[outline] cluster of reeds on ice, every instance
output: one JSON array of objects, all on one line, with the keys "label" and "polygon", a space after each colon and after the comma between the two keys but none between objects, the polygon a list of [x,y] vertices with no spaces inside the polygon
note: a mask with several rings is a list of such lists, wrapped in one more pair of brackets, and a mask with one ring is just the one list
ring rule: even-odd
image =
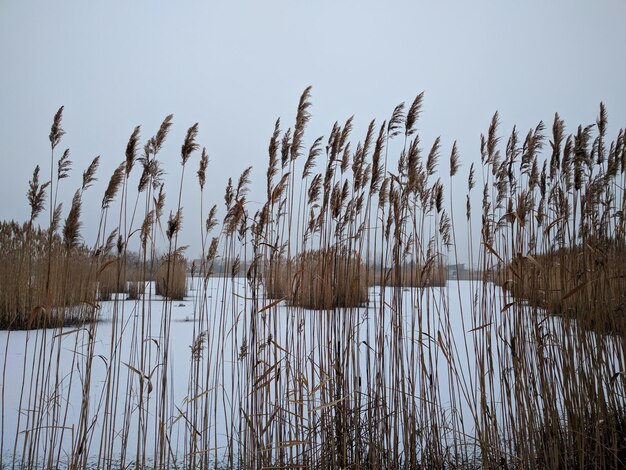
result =
[{"label": "cluster of reeds on ice", "polygon": [[[264,203],[248,202],[251,167],[227,184],[224,208],[204,206],[209,154],[196,143],[198,124],[190,126],[181,149],[182,170],[169,217],[164,214],[166,191],[160,153],[173,121],[170,115],[140,151],[140,127],[135,128],[102,199],[97,241],[87,245],[80,239],[82,198],[95,179],[99,158],[87,168],[66,216],[56,194],[71,168],[68,151],[57,157],[62,135],[62,107],[55,116],[51,132],[50,175],[44,183],[37,167],[28,189],[31,217],[25,224],[3,223],[0,232],[0,324],[3,330],[1,465],[8,467],[303,468],[509,468],[622,467],[626,462],[625,364],[624,349],[626,294],[625,200],[626,136],[623,130],[609,143],[604,105],[596,122],[569,135],[557,114],[549,137],[542,122],[522,139],[514,128],[505,146],[500,143],[497,113],[480,144],[482,166],[465,168],[467,179],[460,180],[461,159],[455,142],[441,166],[442,141],[438,138],[424,149],[415,126],[422,112],[422,93],[407,107],[398,104],[387,122],[371,122],[363,139],[353,144],[352,118],[333,126],[329,136],[309,141],[304,133],[310,116],[310,88],[300,98],[295,125],[285,130],[279,120],[269,141]],[[183,223],[202,231],[202,259],[189,266],[177,239]],[[183,215],[182,194],[190,190],[188,167],[195,165],[203,216]],[[455,261],[461,246],[475,271],[468,281],[446,281],[445,264]],[[453,199],[467,199],[466,214],[453,214]],[[477,183],[482,185],[482,206],[474,209],[471,202]],[[158,257],[157,239],[162,229],[168,244]],[[482,213],[482,222],[473,233],[472,210]],[[44,229],[35,223],[47,208],[50,218]]]}]

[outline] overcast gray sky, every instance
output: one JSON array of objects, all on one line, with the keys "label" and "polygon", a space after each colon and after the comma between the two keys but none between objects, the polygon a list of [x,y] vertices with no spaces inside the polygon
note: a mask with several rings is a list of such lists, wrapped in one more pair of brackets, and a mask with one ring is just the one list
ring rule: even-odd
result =
[{"label": "overcast gray sky", "polygon": [[[626,122],[626,1],[474,1],[470,2],[368,1],[112,1],[108,2],[0,0],[0,202],[0,219],[26,220],[29,212],[25,194],[35,164],[49,165],[49,129],[54,112],[65,105],[63,126],[67,133],[59,148],[70,148],[74,167],[72,179],[64,181],[66,207],[85,167],[95,155],[101,155],[100,186],[92,189],[85,203],[83,236],[88,244],[94,242],[99,200],[112,171],[123,159],[126,143],[135,125],[142,124],[142,143],[155,133],[166,114],[174,113],[174,125],[161,157],[172,180],[169,193],[173,199],[180,172],[180,146],[188,126],[200,122],[199,143],[210,151],[210,191],[207,201],[221,202],[226,179],[253,164],[253,180],[261,183],[267,159],[267,144],[277,117],[282,117],[285,127],[292,125],[299,96],[305,87],[312,84],[312,120],[306,135],[308,145],[319,135],[328,135],[334,122],[355,115],[354,142],[363,138],[367,123],[375,117],[381,123],[401,100],[410,103],[418,92],[425,91],[425,104],[419,125],[423,146],[428,148],[437,135],[442,135],[442,155],[448,155],[453,141],[458,140],[463,165],[460,178],[464,178],[471,162],[479,162],[479,140],[495,110],[499,110],[505,135],[516,123],[523,133],[541,119],[550,124],[557,110],[572,132],[578,124],[595,122],[601,100],[608,108],[611,139]],[[186,224],[197,224],[198,192],[194,177],[199,155],[193,157],[185,200]],[[186,231],[182,243],[191,244],[190,257],[199,252],[196,228]],[[459,194],[459,213],[464,213],[464,195]]]}]

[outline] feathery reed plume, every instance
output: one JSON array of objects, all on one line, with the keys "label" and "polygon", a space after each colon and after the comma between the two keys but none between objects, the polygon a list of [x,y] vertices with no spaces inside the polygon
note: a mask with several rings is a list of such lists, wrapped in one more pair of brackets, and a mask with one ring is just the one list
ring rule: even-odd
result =
[{"label": "feathery reed plume", "polygon": [[167,239],[171,241],[173,237],[180,231],[182,222],[182,208],[179,208],[175,214],[170,213],[170,216],[168,220],[168,224],[166,232]]},{"label": "feathery reed plume", "polygon": [[419,118],[421,113],[422,105],[424,96],[424,92],[417,95],[407,113],[405,125],[405,135],[408,137],[415,133],[415,124]]},{"label": "feathery reed plume", "polygon": [[367,182],[363,180],[364,172],[363,174],[364,169],[365,157],[362,145],[360,141],[357,145],[357,148],[355,152],[352,166],[352,170],[354,183],[354,192],[356,193],[360,191],[360,189],[364,187]]},{"label": "feathery reed plume", "polygon": [[51,221],[50,230],[51,233],[55,233],[57,232],[60,225],[63,204],[62,203],[58,203],[54,211],[53,216]]},{"label": "feathery reed plume", "polygon": [[334,159],[337,152],[336,148],[338,145],[338,141],[341,129],[337,121],[335,121],[327,142],[326,149],[326,155],[331,163]]},{"label": "feathery reed plume", "polygon": [[347,143],[342,154],[342,157],[340,163],[340,168],[341,174],[345,173],[348,168],[350,164],[350,143]]},{"label": "feathery reed plume", "polygon": [[541,173],[539,179],[539,185],[541,198],[543,199],[546,197],[547,187],[547,162],[548,161],[544,160]]},{"label": "feathery reed plume", "polygon": [[125,168],[127,177],[131,172],[133,167],[136,159],[137,150],[140,134],[140,126],[136,126],[133,131],[130,137],[125,150],[126,164]]},{"label": "feathery reed plume", "polygon": [[[397,166],[397,170],[398,176],[403,177],[407,175],[407,154],[406,149],[403,149],[400,153]],[[400,181],[398,178],[398,183],[400,183]]]},{"label": "feathery reed plume", "polygon": [[533,161],[536,160],[538,152],[542,149],[543,145],[544,136],[543,132],[545,128],[544,124],[541,120],[534,130],[530,129],[527,135],[522,152],[522,157],[520,167],[521,172],[529,175],[532,170]]},{"label": "feathery reed plume", "polygon": [[224,198],[225,204],[227,209],[230,209],[233,201],[234,195],[234,190],[232,184],[232,178],[229,177],[226,188]]},{"label": "feathery reed plume", "polygon": [[253,226],[254,243],[257,247],[260,242],[268,220],[270,212],[270,204],[271,203],[267,202],[263,205],[262,209],[255,214],[255,222]]},{"label": "feathery reed plume", "polygon": [[385,206],[388,200],[389,189],[390,179],[387,177],[383,179],[383,180],[379,190],[379,207],[382,207],[381,208]]},{"label": "feathery reed plume", "polygon": [[400,134],[402,126],[405,120],[404,107],[405,105],[403,101],[395,107],[387,127],[387,132],[390,139]]},{"label": "feathery reed plume", "polygon": [[199,333],[194,339],[193,343],[190,347],[191,351],[192,361],[197,362],[201,360],[205,344],[209,333],[205,330]]},{"label": "feathery reed plume", "polygon": [[293,162],[299,155],[302,147],[302,140],[306,126],[310,119],[310,114],[308,109],[311,105],[309,100],[312,87],[308,86],[302,94],[299,102],[294,131],[293,138],[290,149],[290,157]]},{"label": "feathery reed plume", "polygon": [[110,179],[101,204],[102,209],[107,209],[115,197],[120,186],[124,178],[125,170],[125,162],[123,162],[115,169],[113,174]]},{"label": "feathery reed plume", "polygon": [[151,210],[146,213],[140,231],[140,239],[142,247],[145,251],[146,245],[147,247],[147,242],[150,237],[151,229],[154,222],[154,218],[155,214],[154,210]]},{"label": "feathery reed plume", "polygon": [[435,172],[439,157],[440,141],[440,137],[437,137],[434,142],[432,146],[427,159],[426,170],[428,176],[432,176]]},{"label": "feathery reed plume", "polygon": [[485,145],[485,142],[483,136],[481,136],[481,151],[483,154],[482,147],[486,147],[486,163],[490,163],[496,166],[496,163],[499,157],[496,148],[501,138],[497,136],[498,128],[500,123],[499,119],[499,115],[497,111],[496,111],[493,116],[489,127],[487,140]]},{"label": "feathery reed plume", "polygon": [[232,235],[239,226],[240,222],[244,219],[246,214],[244,206],[244,199],[236,199],[235,203],[229,208],[223,222],[225,233],[228,235]]},{"label": "feathery reed plume", "polygon": [[386,123],[384,121],[380,128],[378,137],[376,141],[374,152],[372,158],[372,173],[370,185],[370,193],[375,194],[379,189],[382,178],[385,178],[384,171],[384,165],[381,160],[385,144],[385,139],[384,139]]},{"label": "feathery reed plume", "polygon": [[311,205],[316,204],[319,198],[321,192],[322,182],[322,174],[316,174],[313,179],[309,187],[308,192],[308,204]]},{"label": "feathery reed plume", "polygon": [[450,177],[453,177],[457,172],[460,164],[459,163],[459,157],[457,148],[457,144],[456,139],[453,144],[453,145],[450,156]]},{"label": "feathery reed plume", "polygon": [[432,190],[432,194],[433,202],[437,212],[438,213],[442,212],[443,206],[443,186],[439,178],[435,183]]},{"label": "feathery reed plume", "polygon": [[374,138],[374,134],[376,125],[375,120],[371,120],[369,124],[365,139],[362,146],[363,156],[364,160],[369,154],[370,150]]},{"label": "feathery reed plume", "polygon": [[606,172],[608,179],[613,178],[617,175],[619,168],[619,162],[616,157],[617,154],[616,149],[616,145],[613,141],[610,146],[607,162],[607,168]]},{"label": "feathery reed plume", "polygon": [[65,132],[61,126],[62,116],[63,111],[65,106],[61,106],[56,113],[53,119],[53,122],[49,136],[49,139],[51,143],[51,146],[53,149],[57,146]]},{"label": "feathery reed plume", "polygon": [[31,208],[31,214],[30,218],[31,224],[45,208],[46,190],[51,183],[47,182],[39,186],[39,179],[40,167],[37,165],[34,170],[32,178],[29,182],[29,189],[27,193],[27,197]]},{"label": "feathery reed plume", "polygon": [[108,237],[99,254],[102,257],[107,257],[111,252],[115,243],[115,241],[118,237],[118,229],[116,228],[111,231],[111,232]]},{"label": "feathery reed plume", "polygon": [[572,136],[568,136],[563,150],[563,156],[561,162],[561,168],[562,178],[564,179],[568,192],[571,187],[572,181],[572,164],[573,144],[573,140]]},{"label": "feathery reed plume", "polygon": [[156,154],[159,152],[169,132],[172,123],[173,117],[172,113],[165,118],[160,127],[156,135],[152,140],[152,152]]},{"label": "feathery reed plume", "polygon": [[[350,185],[348,180],[345,180],[342,188],[341,195],[341,202],[342,206],[345,205],[345,204],[347,200],[350,195]],[[355,215],[353,214],[352,214],[350,215]]]},{"label": "feathery reed plume", "polygon": [[291,138],[291,128],[288,128],[286,132],[285,132],[281,141],[281,168],[285,168],[290,160]]},{"label": "feathery reed plume", "polygon": [[337,219],[339,217],[341,210],[341,190],[340,183],[338,180],[334,185],[331,193],[330,202],[331,210],[333,218]]},{"label": "feathery reed plume", "polygon": [[532,191],[538,184],[539,182],[539,171],[538,167],[537,158],[533,159],[529,176],[529,180],[528,183]]},{"label": "feathery reed plume", "polygon": [[57,173],[57,180],[65,179],[65,178],[69,177],[69,174],[71,167],[72,162],[69,159],[69,155],[70,153],[68,148],[63,153],[61,157],[58,162]]},{"label": "feathery reed plume", "polygon": [[573,163],[574,167],[573,172],[573,183],[575,191],[580,191],[583,186],[585,175],[585,167],[587,162],[591,160],[588,145],[590,137],[589,126],[583,130],[582,126],[578,126],[578,134],[574,138],[574,147],[573,151],[574,155]]},{"label": "feathery reed plume", "polygon": [[207,262],[209,263],[209,267],[212,267],[214,261],[217,255],[217,250],[219,245],[219,241],[218,237],[213,237],[211,241],[207,255]]},{"label": "feathery reed plume", "polygon": [[158,159],[154,158],[149,161],[148,170],[149,168],[149,179],[152,184],[152,188],[156,190],[158,188],[162,185],[163,178],[165,174]]},{"label": "feathery reed plume", "polygon": [[419,168],[420,158],[421,154],[419,146],[419,136],[416,136],[411,142],[409,146],[406,165],[407,169],[408,181],[408,186],[411,192],[418,192]]},{"label": "feathery reed plume", "polygon": [[505,161],[503,162],[503,166],[508,165],[508,177],[511,182],[514,176],[513,168],[520,151],[519,147],[518,149],[519,134],[517,130],[517,126],[514,125],[510,136],[506,146]]},{"label": "feathery reed plume", "polygon": [[141,158],[142,166],[142,174],[141,174],[137,189],[138,193],[143,193],[147,188],[150,181],[149,164],[149,159]]},{"label": "feathery reed plume", "polygon": [[183,144],[181,148],[181,164],[184,166],[190,157],[192,153],[198,149],[199,145],[195,142],[198,132],[199,125],[200,124],[196,123],[190,127],[187,132],[186,137]]},{"label": "feathery reed plume", "polygon": [[619,159],[621,163],[622,170],[621,171],[622,173],[626,172],[626,131],[622,131],[622,142],[621,146],[622,150],[620,153],[620,157]]},{"label": "feathery reed plume", "polygon": [[268,146],[268,150],[269,160],[268,166],[266,174],[267,186],[267,194],[268,200],[270,197],[273,179],[277,172],[279,139],[280,133],[280,119],[277,119],[275,123],[274,130]]},{"label": "feathery reed plume", "polygon": [[248,166],[242,173],[239,178],[236,191],[235,193],[235,197],[238,198],[244,197],[247,193],[249,189],[248,187],[251,181],[250,176],[251,171],[253,166]]},{"label": "feathery reed plume", "polygon": [[162,215],[165,202],[165,195],[164,186],[163,184],[159,187],[159,191],[157,196],[155,199],[154,203],[155,217],[156,221],[160,223],[160,220]]},{"label": "feathery reed plume", "polygon": [[309,151],[308,156],[303,169],[302,178],[306,178],[311,174],[312,170],[315,165],[315,161],[322,152],[322,146],[323,136],[319,136],[314,142],[311,146]]},{"label": "feathery reed plume", "polygon": [[604,162],[605,152],[604,143],[604,139],[606,135],[607,121],[608,120],[606,108],[602,101],[600,104],[600,114],[596,122],[597,127],[599,133],[597,137],[597,151],[596,149],[597,157],[596,161],[599,166]]},{"label": "feathery reed plume", "polygon": [[561,148],[564,137],[564,121],[560,119],[558,113],[555,113],[552,131],[554,132],[550,144],[552,149],[552,153],[550,163],[550,178],[554,178],[556,176],[556,172],[560,169]]},{"label": "feathery reed plume", "polygon": [[444,209],[442,216],[440,220],[439,231],[441,235],[443,240],[444,246],[449,247],[452,245],[451,234],[451,230],[452,224],[450,218]]},{"label": "feathery reed plume", "polygon": [[340,137],[337,142],[336,155],[338,155],[343,152],[345,148],[348,143],[348,139],[353,128],[353,124],[354,116],[350,116],[346,121],[343,127],[341,132]]},{"label": "feathery reed plume", "polygon": [[275,186],[270,197],[270,203],[274,204],[279,201],[287,188],[290,175],[290,171],[283,174],[281,179]]},{"label": "feathery reed plume", "polygon": [[206,231],[207,233],[211,232],[214,227],[218,224],[218,221],[216,217],[217,209],[217,205],[213,205],[208,214],[205,225]]},{"label": "feathery reed plume", "polygon": [[468,177],[468,191],[472,192],[471,191],[475,186],[475,174],[474,163],[472,162],[471,166],[470,164],[470,169]]},{"label": "feathery reed plume", "polygon": [[69,250],[76,247],[78,244],[80,236],[79,232],[81,224],[80,220],[81,204],[81,194],[79,190],[77,190],[74,195],[71,207],[63,228],[63,235],[65,247]]},{"label": "feathery reed plume", "polygon": [[117,249],[117,253],[118,257],[121,256],[125,249],[126,245],[126,244],[123,237],[122,236],[118,234],[117,242],[116,247]]},{"label": "feathery reed plume", "polygon": [[201,190],[203,190],[206,180],[206,170],[208,166],[209,160],[206,148],[203,147],[201,157],[197,174]]},{"label": "feathery reed plume", "polygon": [[100,156],[96,156],[88,167],[83,173],[82,178],[82,184],[81,188],[83,192],[92,185],[96,181],[95,174],[98,168]]}]

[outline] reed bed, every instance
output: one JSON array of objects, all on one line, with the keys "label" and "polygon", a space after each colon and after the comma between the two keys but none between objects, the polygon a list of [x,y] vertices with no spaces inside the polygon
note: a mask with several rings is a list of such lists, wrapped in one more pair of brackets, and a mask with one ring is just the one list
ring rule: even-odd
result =
[{"label": "reed bed", "polygon": [[1,222],[0,230],[0,329],[9,329],[54,328],[65,325],[79,324],[94,319],[95,289],[92,281],[92,261],[89,251],[83,246],[71,248],[64,247],[60,238],[55,236],[50,241],[48,232],[13,222]]},{"label": "reed bed", "polygon": [[155,285],[155,294],[160,295],[166,298],[174,300],[183,300],[187,294],[187,261],[181,255],[166,255],[160,262],[156,271],[155,276],[156,280]]},{"label": "reed bed", "polygon": [[[140,281],[154,274],[161,298],[151,287],[132,301],[118,298],[98,303],[107,321],[86,323],[80,328],[4,333],[1,458],[7,467],[144,468],[622,468],[626,462],[624,337],[618,321],[625,291],[623,269],[626,136],[623,130],[608,143],[606,110],[602,104],[597,122],[566,137],[564,123],[555,115],[549,153],[542,122],[521,141],[515,128],[505,147],[500,144],[497,113],[481,143],[482,168],[467,168],[467,192],[454,195],[462,159],[454,142],[444,169],[439,166],[444,143],[438,137],[424,150],[417,130],[424,94],[394,108],[388,121],[370,123],[363,139],[353,144],[353,118],[334,125],[328,137],[309,140],[305,135],[311,107],[309,87],[300,98],[294,125],[284,130],[279,119],[269,142],[263,202],[250,202],[251,167],[227,183],[223,208],[203,205],[209,154],[196,143],[198,124],[190,126],[180,151],[181,173],[173,209],[164,221],[165,185],[159,157],[173,121],[169,115],[139,153],[140,128],[133,129],[124,159],[111,177],[102,201],[99,236],[86,253],[92,286],[112,270],[118,290],[130,258],[131,234],[139,234]],[[189,161],[199,155],[197,178],[202,209],[202,261],[192,267],[192,298],[185,297],[184,247],[177,242],[183,221],[181,203]],[[469,263],[486,278],[444,282],[443,260],[458,262],[456,233],[468,224]],[[34,220],[70,166],[64,153],[46,184],[33,177],[29,194]],[[68,213],[63,246],[79,251],[80,196],[90,185],[98,162],[94,160]],[[472,230],[472,199],[480,170],[483,184],[479,240]],[[55,117],[51,131],[51,169],[62,134],[62,108]],[[467,213],[454,219],[452,198],[466,196]],[[159,227],[165,227],[166,255],[156,262]],[[21,370],[8,356],[16,348],[21,349]],[[19,388],[7,388],[7,376],[20,376]],[[44,234],[54,232],[58,209]],[[60,207],[52,195],[48,207]]]},{"label": "reed bed", "polygon": [[411,263],[403,263],[398,274],[393,268],[382,269],[379,267],[370,267],[368,278],[371,286],[377,285],[413,288],[442,287],[446,285],[448,278],[448,274],[445,265],[441,262],[433,262],[422,266],[417,266]]},{"label": "reed bed", "polygon": [[156,258],[147,263],[149,270],[145,269],[144,264],[141,260],[138,253],[129,251],[124,256],[122,262],[115,256],[109,256],[102,260],[97,278],[98,296],[98,301],[110,301],[116,294],[127,294],[130,299],[139,299],[139,295],[144,294],[146,283],[156,280],[155,271],[159,264]]},{"label": "reed bed", "polygon": [[309,251],[299,254],[297,258],[289,261],[280,260],[270,264],[263,279],[266,287],[265,293],[268,298],[286,300],[293,305],[308,309],[321,310],[337,308],[352,308],[365,305],[368,299],[367,278],[364,265],[357,254],[343,252],[333,249],[322,251]]},{"label": "reed bed", "polygon": [[557,315],[561,315],[574,319],[583,327],[594,330],[623,335],[626,325],[626,293],[624,281],[626,274],[626,248],[624,240],[606,239],[601,241],[589,240],[584,245],[558,249],[554,252],[538,255],[534,257],[517,257],[508,264],[506,270],[500,274],[500,282],[512,291],[513,297],[526,299],[530,303]]}]

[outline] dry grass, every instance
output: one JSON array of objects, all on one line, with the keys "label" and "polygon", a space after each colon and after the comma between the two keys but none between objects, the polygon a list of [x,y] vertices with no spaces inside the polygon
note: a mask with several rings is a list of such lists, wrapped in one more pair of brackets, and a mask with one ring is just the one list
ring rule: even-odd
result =
[{"label": "dry grass", "polygon": [[155,293],[169,299],[176,300],[183,300],[187,294],[187,262],[183,257],[177,256],[165,256],[160,262],[155,275]]},{"label": "dry grass", "polygon": [[269,298],[282,298],[288,300],[292,305],[309,309],[322,310],[340,308],[352,308],[364,306],[368,299],[368,294],[365,265],[361,261],[357,254],[343,252],[333,249],[321,251],[310,251],[299,254],[297,258],[288,263],[283,259],[274,264],[270,263],[264,280]]},{"label": "dry grass", "polygon": [[381,269],[378,267],[371,267],[368,274],[369,284],[373,286],[387,286],[392,287],[415,288],[441,287],[446,285],[447,281],[447,274],[446,267],[441,263],[430,263],[422,266],[418,266],[410,264],[403,264],[397,272],[394,268]]},{"label": "dry grass", "polygon": [[590,241],[581,247],[559,249],[554,253],[514,258],[508,265],[500,282],[512,291],[513,297],[527,300],[530,304],[547,310],[552,313],[576,320],[585,328],[606,333],[624,334],[626,329],[626,243],[622,240],[605,240],[603,241]]},{"label": "dry grass", "polygon": [[[79,242],[81,195],[92,184],[97,160],[87,169],[62,227],[55,190],[70,170],[66,152],[51,169],[50,181],[40,185],[37,169],[28,192],[32,212],[28,227],[4,227],[3,300],[8,307],[3,325],[28,324],[28,311],[39,304],[70,306],[95,293],[96,280],[118,291],[134,276],[126,272],[130,234],[140,234],[140,282],[156,270],[157,291],[167,299],[156,308],[142,295],[128,316],[123,302],[113,302],[109,352],[96,355],[96,325],[69,332],[76,335],[72,372],[65,378],[59,363],[65,336],[33,333],[23,349],[38,348],[31,363],[24,358],[19,419],[13,430],[14,444],[8,451],[17,466],[217,468],[624,468],[626,457],[624,399],[626,392],[623,325],[626,141],[624,130],[610,144],[606,135],[606,111],[602,105],[597,122],[566,137],[562,121],[556,115],[548,149],[543,122],[521,139],[514,130],[505,146],[499,141],[497,113],[481,140],[482,176],[469,167],[466,194],[456,195],[461,160],[456,144],[451,147],[448,176],[438,169],[444,141],[438,138],[424,150],[416,128],[424,95],[394,108],[388,121],[371,123],[362,140],[352,143],[352,118],[334,125],[327,139],[306,140],[305,129],[310,117],[309,88],[300,99],[294,126],[284,131],[277,120],[268,148],[265,200],[261,204],[248,202],[252,173],[250,167],[227,183],[220,227],[215,206],[196,222],[204,236],[192,319],[187,397],[174,396],[172,323],[172,300],[186,295],[186,266],[177,240],[183,221],[181,203],[186,167],[194,158],[198,125],[190,126],[181,149],[181,175],[171,216],[163,222],[166,190],[159,157],[173,121],[168,115],[138,157],[139,127],[131,134],[124,159],[111,178],[102,200],[100,228],[119,220],[109,236],[101,231],[90,253]],[[449,202],[457,196],[467,199],[469,265],[483,273],[496,273],[501,283],[469,281],[471,299],[463,299],[451,281],[446,289],[427,288],[444,282],[443,259],[455,258],[461,226]],[[86,271],[56,301],[52,281],[73,275],[68,255],[85,257]],[[482,184],[480,240],[474,240],[471,200],[478,179]],[[52,159],[63,135],[61,110],[55,115],[50,135]],[[165,227],[168,249],[159,263],[152,261],[160,228]],[[48,231],[29,229],[47,204],[52,208]],[[208,153],[203,149],[197,174],[202,199],[207,177]],[[71,403],[64,382],[80,388],[81,403]],[[106,373],[96,386],[91,381],[98,366]],[[209,278],[220,261],[225,267],[218,278]],[[132,186],[134,171],[139,173],[136,195]],[[79,417],[70,423],[70,409]]]},{"label": "dry grass", "polygon": [[[112,258],[103,262],[97,276],[98,284],[98,300],[103,301],[108,301],[112,299],[114,294],[127,294],[129,299],[134,300],[139,298],[139,295],[144,293],[146,281],[154,280],[155,276],[144,270],[143,267],[135,262],[131,262],[127,259]],[[151,265],[158,265],[155,260]]]},{"label": "dry grass", "polygon": [[32,229],[27,225],[5,222],[0,224],[0,329],[26,329],[46,327],[51,328],[93,320],[95,300],[95,285],[93,279],[92,259],[85,247],[75,247],[69,250],[63,246],[59,238],[55,237],[50,245],[47,232],[39,229]]}]

